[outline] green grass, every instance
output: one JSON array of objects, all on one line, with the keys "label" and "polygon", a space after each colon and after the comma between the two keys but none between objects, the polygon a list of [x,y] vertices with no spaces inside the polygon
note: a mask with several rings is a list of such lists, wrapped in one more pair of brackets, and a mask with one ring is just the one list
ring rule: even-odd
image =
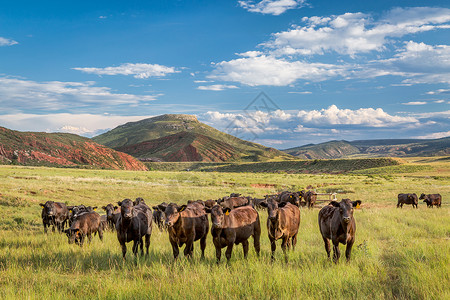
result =
[{"label": "green grass", "polygon": [[[390,175],[337,175],[192,172],[146,172],[64,169],[0,166],[0,208],[3,216],[0,220],[0,299],[28,298],[33,299],[115,298],[224,299],[294,299],[448,299],[450,295],[450,204],[450,178],[445,176]],[[134,259],[128,246],[127,261],[123,261],[115,233],[106,232],[103,243],[96,237],[82,248],[68,244],[65,236],[55,233],[43,234],[38,203],[53,200],[72,204],[101,205],[127,198],[143,197],[149,203],[172,202],[183,203],[190,199],[216,199],[233,191],[258,197],[284,189],[304,188],[309,185],[321,191],[333,189],[347,193],[338,195],[339,199],[346,197],[363,200],[362,209],[355,211],[357,234],[351,262],[347,264],[344,259],[336,265],[327,260],[317,221],[318,209],[301,211],[301,222],[297,248],[289,254],[289,262],[285,264],[278,241],[275,263],[270,262],[270,247],[265,226],[267,211],[260,211],[263,232],[261,258],[257,259],[250,242],[249,260],[244,261],[241,246],[235,246],[230,266],[223,262],[216,266],[214,248],[209,235],[205,261],[200,260],[199,244],[195,244],[194,257],[191,261],[183,258],[174,263],[167,233],[153,229],[149,257]],[[417,210],[407,206],[402,209],[395,209],[397,193],[404,192],[440,192],[443,197],[442,209],[427,209],[423,202]],[[262,184],[269,184],[269,188],[257,188]],[[341,245],[342,255],[345,248]]]}]

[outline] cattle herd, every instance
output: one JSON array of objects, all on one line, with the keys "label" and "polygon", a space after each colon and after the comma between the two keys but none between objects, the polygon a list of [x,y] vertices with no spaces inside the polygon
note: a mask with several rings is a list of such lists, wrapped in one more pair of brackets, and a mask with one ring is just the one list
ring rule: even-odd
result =
[{"label": "cattle herd", "polygon": [[[174,258],[177,259],[180,249],[184,245],[184,255],[192,258],[195,241],[200,240],[201,257],[204,258],[207,236],[210,231],[216,252],[217,263],[221,260],[222,248],[226,247],[225,256],[229,263],[234,245],[242,244],[245,259],[249,250],[249,238],[253,237],[253,243],[256,254],[260,255],[260,246],[261,230],[259,210],[266,209],[268,213],[266,226],[271,247],[271,257],[273,261],[276,248],[276,241],[281,240],[281,248],[287,262],[287,250],[295,248],[301,219],[300,207],[305,206],[312,209],[317,199],[317,194],[313,191],[303,191],[297,192],[283,192],[273,195],[267,195],[262,199],[246,197],[233,193],[217,200],[191,201],[184,205],[162,203],[150,208],[141,197],[134,201],[126,199],[115,204],[109,204],[101,208],[107,213],[100,216],[96,211],[97,207],[80,205],[76,206],[68,206],[63,203],[50,201],[42,205],[42,218],[45,234],[51,225],[53,230],[66,233],[69,244],[75,243],[82,247],[87,236],[89,242],[96,233],[102,241],[104,230],[115,230],[125,260],[127,250],[126,243],[133,241],[132,251],[136,256],[140,247],[142,256],[144,252],[144,242],[147,256],[149,249],[153,223],[162,231],[167,231]],[[340,257],[339,243],[346,245],[346,259],[350,259],[352,246],[355,240],[356,224],[352,211],[362,205],[360,200],[352,201],[343,198],[340,202],[332,201],[320,209],[318,216],[319,227],[325,246],[326,253],[329,259],[331,254],[330,239],[333,245],[333,260],[337,263]],[[417,208],[418,200],[423,200],[428,207],[441,206],[441,194],[423,194],[418,198],[416,194],[399,194],[397,207],[401,207],[405,204],[410,204]],[[211,228],[208,218],[209,214],[211,221]]]}]

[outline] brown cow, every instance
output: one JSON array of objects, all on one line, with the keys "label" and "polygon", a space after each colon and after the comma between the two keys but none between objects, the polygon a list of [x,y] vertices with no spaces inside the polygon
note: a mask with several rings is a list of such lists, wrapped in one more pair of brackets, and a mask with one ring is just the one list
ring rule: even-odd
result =
[{"label": "brown cow", "polygon": [[209,222],[205,211],[201,204],[195,202],[191,204],[179,206],[175,203],[171,203],[165,207],[166,222],[165,223],[168,229],[169,235],[169,240],[172,246],[174,259],[177,259],[179,252],[179,247],[182,247],[185,243],[184,255],[190,257],[193,255],[194,241],[200,240],[200,247],[202,252],[201,257],[204,258],[204,253],[206,246],[206,239],[209,228]]},{"label": "brown cow", "polygon": [[281,246],[285,257],[285,261],[288,261],[287,253],[286,249],[290,249],[291,243],[294,251],[297,240],[297,235],[300,223],[300,211],[298,207],[288,202],[279,203],[273,200],[261,202],[262,207],[267,207],[268,211],[267,227],[269,239],[271,243],[271,250],[272,252],[271,257],[273,261],[276,248],[276,242],[278,239],[282,239],[282,244]]},{"label": "brown cow", "polygon": [[127,248],[125,243],[133,241],[133,245],[132,250],[134,255],[136,256],[140,244],[141,254],[142,256],[144,253],[143,246],[144,248],[143,237],[145,237],[146,256],[148,254],[151,234],[152,232],[152,213],[150,208],[141,200],[139,204],[135,205],[131,199],[125,199],[125,200],[117,202],[121,209],[121,213],[119,218],[116,223],[117,237],[122,249],[123,258],[125,259]]},{"label": "brown cow", "polygon": [[397,209],[398,207],[402,208],[403,206],[403,204],[412,204],[413,208],[415,207],[418,208],[418,198],[416,194],[414,193],[409,193],[407,194],[398,194],[398,200]]},{"label": "brown cow", "polygon": [[48,201],[44,204],[40,203],[39,205],[43,208],[42,209],[41,215],[44,228],[44,233],[47,233],[47,227],[52,226],[52,230],[54,233],[56,225],[58,232],[62,232],[69,218],[69,211],[66,205],[63,203],[51,201]]},{"label": "brown cow", "polygon": [[325,206],[319,211],[318,220],[321,234],[325,244],[325,249],[329,259],[331,250],[329,240],[331,240],[333,244],[333,259],[336,264],[340,258],[339,243],[346,245],[346,257],[348,262],[350,260],[351,250],[355,240],[356,224],[353,214],[353,207],[359,206],[361,202],[360,200],[352,202],[350,199],[342,199],[342,202],[333,201],[329,203],[329,205]]},{"label": "brown cow", "polygon": [[250,203],[250,197],[232,197],[225,199],[218,204],[225,208],[229,208],[231,211],[231,209],[243,206],[249,205]]},{"label": "brown cow", "polygon": [[426,203],[428,208],[431,207],[431,208],[434,206],[441,207],[441,204],[442,198],[440,194],[430,194],[424,195],[426,194],[422,193],[419,199]]},{"label": "brown cow", "polygon": [[75,243],[81,247],[83,246],[86,235],[88,237],[89,243],[92,239],[92,234],[98,233],[100,240],[103,240],[103,232],[101,224],[101,218],[99,214],[93,211],[80,214],[75,218],[70,228],[64,231],[67,235],[69,244]]},{"label": "brown cow", "polygon": [[114,230],[116,226],[116,223],[120,216],[121,212],[121,211],[120,207],[112,205],[111,203],[107,205],[102,207],[103,210],[105,210],[107,218],[108,227],[112,230]]},{"label": "brown cow", "polygon": [[217,202],[216,200],[210,200],[212,199],[204,201],[205,207],[210,208],[211,208],[218,203]]},{"label": "brown cow", "polygon": [[212,227],[211,232],[213,238],[213,242],[216,249],[217,264],[221,258],[221,249],[227,247],[225,254],[228,263],[230,262],[233,246],[242,243],[244,255],[244,258],[247,258],[249,247],[248,237],[253,236],[255,250],[259,258],[260,246],[260,238],[261,230],[258,212],[252,206],[244,206],[231,210],[228,208],[224,208],[219,205],[215,205],[212,209],[207,209],[211,214]]},{"label": "brown cow", "polygon": [[301,198],[305,199],[306,205],[307,207],[311,209],[314,205],[317,199],[317,193],[313,191],[309,191],[303,190],[299,192],[299,194]]}]

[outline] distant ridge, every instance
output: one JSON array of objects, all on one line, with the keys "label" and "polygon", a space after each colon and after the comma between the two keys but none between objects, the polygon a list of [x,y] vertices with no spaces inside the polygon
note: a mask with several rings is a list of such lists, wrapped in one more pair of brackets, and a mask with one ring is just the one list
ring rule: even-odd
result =
[{"label": "distant ridge", "polygon": [[293,157],[281,151],[237,138],[198,121],[195,116],[182,114],[167,114],[121,125],[92,139],[96,142],[129,154],[142,160],[157,159],[164,161],[208,161],[212,162],[235,161],[263,161],[277,159],[293,159]]},{"label": "distant ridge", "polygon": [[438,139],[388,139],[374,140],[340,141],[333,141],[317,144],[309,144],[304,146],[287,149],[283,151],[298,158],[307,159],[330,159],[360,157],[402,157],[425,156],[443,156],[450,155],[450,137]]},{"label": "distant ridge", "polygon": [[5,164],[33,165],[38,166],[47,166],[84,167],[113,169],[134,170],[147,170],[144,164],[127,154],[119,152],[96,143],[89,139],[72,134],[61,133],[25,132],[15,131],[0,126],[0,163]]}]

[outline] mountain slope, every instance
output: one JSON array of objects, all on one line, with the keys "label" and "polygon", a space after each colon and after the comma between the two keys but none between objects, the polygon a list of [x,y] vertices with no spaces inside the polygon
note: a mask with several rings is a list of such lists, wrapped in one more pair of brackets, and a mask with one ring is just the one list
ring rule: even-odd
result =
[{"label": "mountain slope", "polygon": [[[93,138],[94,141],[117,150],[123,151],[136,157],[143,158],[149,158],[153,157],[175,161],[177,155],[181,155],[178,159],[182,161],[194,159],[194,161],[214,161],[218,162],[226,160],[233,160],[254,161],[267,160],[277,158],[288,159],[292,159],[293,157],[281,151],[237,138],[198,121],[195,116],[178,114],[167,114],[135,122],[127,123]],[[195,140],[195,149],[203,149],[201,155],[186,154],[195,150],[191,148],[176,154],[176,152],[190,145]],[[210,145],[221,149],[218,155],[212,154],[206,155]],[[174,137],[164,139],[160,139],[181,133],[185,133],[175,137],[181,140],[174,144]],[[148,152],[144,152],[143,148],[149,148]],[[223,156],[224,152],[230,152]]]},{"label": "mountain slope", "polygon": [[100,168],[134,170],[146,170],[146,166],[131,156],[127,154],[119,152],[96,143],[89,139],[72,134],[62,133],[22,132],[0,127],[0,163],[15,163],[25,165],[66,166],[90,166]]},{"label": "mountain slope", "polygon": [[360,157],[387,157],[430,156],[441,156],[450,155],[450,137],[431,140],[415,139],[393,140],[386,139],[384,140],[361,140],[349,142],[345,141],[332,141],[315,145],[308,145],[282,150],[289,154],[302,158],[310,159],[312,158],[319,159],[342,158],[359,156]]}]

